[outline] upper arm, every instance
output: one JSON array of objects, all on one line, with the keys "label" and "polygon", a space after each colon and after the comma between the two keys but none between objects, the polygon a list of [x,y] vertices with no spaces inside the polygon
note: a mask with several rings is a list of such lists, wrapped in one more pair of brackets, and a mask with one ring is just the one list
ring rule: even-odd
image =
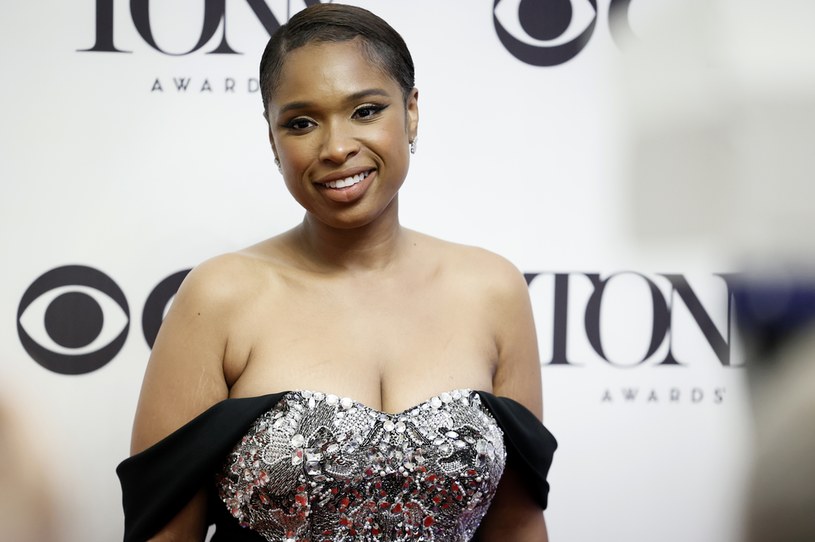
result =
[{"label": "upper arm", "polygon": [[223,370],[223,356],[227,340],[230,301],[220,282],[221,273],[216,264],[208,263],[193,270],[182,284],[161,326],[148,362],[142,386],[133,429],[131,452],[137,453],[157,442],[217,402],[226,398],[228,393]]},{"label": "upper arm", "polygon": [[[536,331],[526,282],[522,274],[512,265],[502,258],[494,257],[495,261],[489,268],[489,300],[498,357],[493,378],[493,395],[511,398],[520,403],[533,413],[538,419],[542,419],[542,399],[540,366]],[[540,507],[526,487],[522,475],[513,464],[508,464],[501,479],[495,496],[478,532],[477,540],[533,540],[545,542],[548,538],[544,519]]]},{"label": "upper arm", "polygon": [[523,405],[541,419],[542,411],[541,373],[536,332],[527,285],[523,275],[511,264],[502,258],[497,258],[490,270],[490,311],[493,316],[493,328],[497,354],[497,358],[493,380],[493,394],[512,398]]},{"label": "upper arm", "polygon": [[[165,437],[217,402],[228,397],[228,389],[223,372],[223,358],[228,338],[232,294],[224,282],[223,263],[207,262],[189,274],[179,290],[157,336],[145,373],[133,427],[131,452],[135,454],[149,447]],[[202,540],[204,532],[205,501],[203,490],[153,540]]]}]

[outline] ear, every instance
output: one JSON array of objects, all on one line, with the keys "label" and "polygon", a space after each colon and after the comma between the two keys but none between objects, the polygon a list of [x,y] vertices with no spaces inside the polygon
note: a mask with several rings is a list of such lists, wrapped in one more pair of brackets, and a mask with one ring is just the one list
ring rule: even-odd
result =
[{"label": "ear", "polygon": [[409,141],[413,141],[417,137],[419,117],[418,102],[418,98],[419,94],[418,89],[414,87],[408,96],[406,104],[406,113],[408,137]]}]

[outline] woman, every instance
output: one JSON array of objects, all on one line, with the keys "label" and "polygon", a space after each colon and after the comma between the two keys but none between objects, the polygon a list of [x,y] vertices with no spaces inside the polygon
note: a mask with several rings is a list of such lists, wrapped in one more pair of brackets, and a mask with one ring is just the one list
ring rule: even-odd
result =
[{"label": "woman", "polygon": [[412,60],[402,38],[382,20],[361,8],[327,4],[304,9],[272,37],[261,60],[261,85],[271,147],[288,189],[306,211],[303,222],[291,230],[239,252],[214,258],[193,270],[180,289],[157,338],[146,373],[134,426],[131,458],[120,465],[126,518],[126,540],[202,540],[208,523],[217,523],[215,540],[465,540],[472,539],[545,540],[546,472],[556,443],[539,423],[542,408],[537,345],[525,280],[508,262],[483,250],[451,244],[400,227],[397,194],[407,174],[410,153],[415,151],[419,115]]}]

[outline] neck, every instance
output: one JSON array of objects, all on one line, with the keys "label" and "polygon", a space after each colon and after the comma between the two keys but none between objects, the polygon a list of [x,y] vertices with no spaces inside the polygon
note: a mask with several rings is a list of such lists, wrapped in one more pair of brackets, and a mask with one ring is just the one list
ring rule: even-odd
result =
[{"label": "neck", "polygon": [[394,263],[398,256],[403,238],[403,231],[398,219],[397,202],[393,201],[391,207],[375,220],[370,223],[360,227],[346,229],[333,227],[319,221],[312,215],[307,213],[302,223],[296,230],[297,239],[301,244],[307,257],[315,264],[327,270],[364,271],[376,271],[385,269]]}]

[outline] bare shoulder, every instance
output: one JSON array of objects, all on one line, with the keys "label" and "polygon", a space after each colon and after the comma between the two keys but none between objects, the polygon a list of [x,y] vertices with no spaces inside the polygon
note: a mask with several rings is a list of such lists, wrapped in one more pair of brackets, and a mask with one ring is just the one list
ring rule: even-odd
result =
[{"label": "bare shoulder", "polygon": [[466,281],[467,285],[475,290],[491,297],[493,301],[500,299],[508,300],[515,298],[527,296],[526,283],[523,275],[516,266],[504,257],[485,249],[479,247],[455,243],[413,232],[416,237],[434,257],[444,269],[455,276],[457,281]]},{"label": "bare shoulder", "polygon": [[258,292],[267,292],[277,284],[275,268],[280,266],[275,257],[273,245],[269,241],[237,251],[223,254],[207,259],[192,269],[183,282],[177,294],[176,301],[191,302],[200,307],[215,310],[221,313],[240,308],[245,309],[248,302],[257,297]]},{"label": "bare shoulder", "polygon": [[201,263],[192,269],[183,283],[181,289],[185,294],[199,297],[203,300],[214,303],[227,303],[237,297],[239,298],[252,288],[253,283],[259,281],[259,266],[256,258],[242,252],[234,252],[216,256]]}]

